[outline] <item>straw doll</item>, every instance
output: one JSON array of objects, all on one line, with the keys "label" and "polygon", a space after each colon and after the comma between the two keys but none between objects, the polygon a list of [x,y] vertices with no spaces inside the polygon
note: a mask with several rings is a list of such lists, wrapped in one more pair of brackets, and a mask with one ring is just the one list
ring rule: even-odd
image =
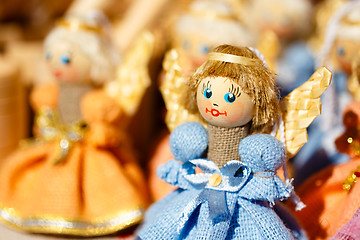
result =
[{"label": "straw doll", "polygon": [[[255,52],[246,47],[235,47],[228,45],[221,45],[210,53],[207,60],[191,77],[189,83],[188,110],[194,112],[198,110],[207,123],[207,131],[200,123],[192,122],[185,123],[175,128],[170,137],[170,148],[176,160],[172,160],[160,167],[158,173],[163,180],[179,188],[152,206],[148,212],[143,228],[137,234],[142,239],[294,239],[292,233],[288,230],[274,211],[269,206],[273,206],[275,202],[293,196],[300,209],[301,204],[294,194],[290,182],[284,183],[274,172],[284,164],[286,153],[282,143],[270,135],[258,134],[253,133],[269,133],[280,115],[280,109],[273,76]],[[203,171],[195,175],[195,167],[199,167]],[[277,227],[270,227],[269,222]]]},{"label": "straw doll", "polygon": [[36,123],[34,127],[36,138],[28,142],[6,159],[0,171],[0,219],[8,226],[31,232],[89,236],[109,234],[136,224],[142,219],[142,208],[146,206],[143,177],[123,128],[123,123],[126,119],[123,109],[100,88],[104,82],[113,79],[119,58],[107,37],[106,20],[102,14],[90,13],[83,16],[69,17],[59,21],[56,27],[50,32],[45,41],[45,57],[49,68],[56,79],[56,83],[35,88],[31,97],[31,103],[37,115]]}]

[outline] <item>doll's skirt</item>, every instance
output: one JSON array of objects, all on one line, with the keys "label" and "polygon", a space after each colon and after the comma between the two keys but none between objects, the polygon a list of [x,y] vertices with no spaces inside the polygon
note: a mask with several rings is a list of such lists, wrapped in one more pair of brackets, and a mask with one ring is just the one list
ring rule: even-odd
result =
[{"label": "doll's skirt", "polygon": [[[209,218],[209,210],[207,202],[201,203],[191,214],[184,225],[181,227],[181,221],[182,213],[190,202],[194,200],[200,191],[193,189],[187,190],[177,189],[156,203],[147,211],[144,224],[137,233],[139,238],[143,240],[168,239],[226,239],[230,240],[239,239],[293,239],[290,232],[286,229],[279,218],[272,209],[265,204],[260,203],[255,204],[243,199],[242,204],[237,204],[237,195],[227,195],[228,204],[232,204],[234,209],[229,221],[230,222],[222,221],[215,223]],[[245,208],[248,207],[255,209],[257,216],[250,214]],[[265,222],[261,230],[257,224],[257,220]]]},{"label": "doll's skirt", "polygon": [[89,146],[81,142],[76,143],[62,163],[54,164],[54,157],[56,146],[54,142],[34,145],[25,149],[18,149],[4,161],[0,169],[0,220],[6,224],[19,229],[34,232],[80,235],[102,235],[114,232],[141,222],[143,209],[147,205],[139,189],[143,189],[140,169],[136,163],[122,159],[112,152]]}]

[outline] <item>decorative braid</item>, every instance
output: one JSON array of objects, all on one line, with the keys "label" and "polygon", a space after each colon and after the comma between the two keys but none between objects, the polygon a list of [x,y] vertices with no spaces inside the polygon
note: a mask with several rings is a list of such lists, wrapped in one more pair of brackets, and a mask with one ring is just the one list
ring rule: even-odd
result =
[{"label": "decorative braid", "polygon": [[238,152],[239,144],[241,140],[249,135],[250,124],[244,125],[245,126],[231,128],[214,126],[209,124],[208,127],[208,135],[209,143],[208,158],[212,161],[220,168],[229,161],[234,160],[241,160]]}]

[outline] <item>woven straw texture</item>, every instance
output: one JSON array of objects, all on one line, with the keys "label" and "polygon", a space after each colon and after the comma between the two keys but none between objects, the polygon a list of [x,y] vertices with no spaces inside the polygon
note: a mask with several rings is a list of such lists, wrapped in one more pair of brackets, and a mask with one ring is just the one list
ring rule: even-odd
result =
[{"label": "woven straw texture", "polygon": [[207,157],[220,167],[230,160],[240,160],[240,156],[238,152],[238,146],[241,140],[245,137],[249,135],[250,124],[245,125],[245,126],[229,128],[225,127],[220,127],[214,126],[209,124],[208,129],[209,145],[209,149]]},{"label": "woven straw texture", "polygon": [[[321,112],[321,106],[320,97],[330,84],[331,77],[331,73],[326,67],[321,67],[313,74],[309,80],[281,100],[280,105],[282,113],[282,118],[284,122],[285,134],[285,143],[289,158],[295,155],[299,150],[307,141],[307,128],[317,116],[319,116]],[[276,137],[280,139],[280,131],[278,131]]]}]

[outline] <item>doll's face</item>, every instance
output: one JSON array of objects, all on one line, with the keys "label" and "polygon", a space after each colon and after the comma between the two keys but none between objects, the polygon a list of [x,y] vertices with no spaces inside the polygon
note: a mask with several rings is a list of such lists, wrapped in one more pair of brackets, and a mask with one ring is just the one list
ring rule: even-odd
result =
[{"label": "doll's face", "polygon": [[255,16],[256,26],[258,26],[261,31],[265,31],[270,30],[274,32],[278,37],[286,37],[290,36],[294,34],[295,26],[294,22],[295,20],[293,16],[287,10],[284,6],[277,4],[277,1],[262,1],[256,9]]},{"label": "doll's face", "polygon": [[334,47],[333,48],[335,56],[336,61],[341,69],[347,73],[347,74],[351,74],[351,70],[352,62],[354,61],[360,50],[360,41],[351,39],[336,39],[334,43]]},{"label": "doll's face", "polygon": [[254,19],[252,25],[260,31],[264,31],[269,30],[275,33],[279,38],[284,39],[289,39],[294,37],[300,34],[304,31],[308,31],[308,27],[305,27],[311,25],[310,17],[312,14],[311,4],[309,0],[293,0],[289,1],[277,0],[252,0],[252,7],[249,11],[249,13]]},{"label": "doll's face", "polygon": [[203,118],[209,123],[215,126],[226,127],[233,127],[242,126],[248,123],[253,117],[254,105],[250,96],[245,93],[238,84],[229,79],[222,77],[207,77],[201,81],[197,89],[197,102],[198,108]]},{"label": "doll's face", "polygon": [[183,33],[177,37],[177,38],[174,42],[174,46],[179,50],[184,58],[182,66],[186,76],[190,74],[205,61],[209,52],[216,44],[212,44],[209,39],[204,36],[200,34],[187,33]]},{"label": "doll's face", "polygon": [[65,42],[56,42],[47,48],[45,52],[45,56],[47,63],[49,69],[56,79],[60,81],[67,82],[86,82],[90,80],[90,76],[91,64],[90,59],[83,54],[81,50],[64,41]]}]

